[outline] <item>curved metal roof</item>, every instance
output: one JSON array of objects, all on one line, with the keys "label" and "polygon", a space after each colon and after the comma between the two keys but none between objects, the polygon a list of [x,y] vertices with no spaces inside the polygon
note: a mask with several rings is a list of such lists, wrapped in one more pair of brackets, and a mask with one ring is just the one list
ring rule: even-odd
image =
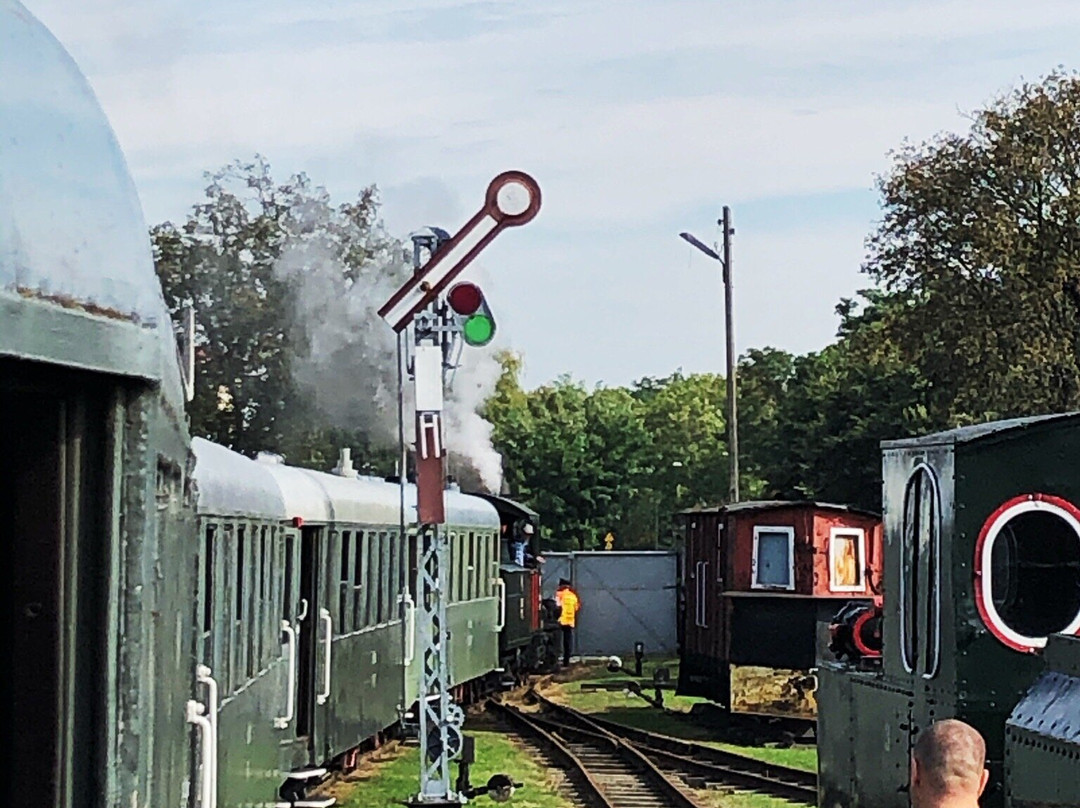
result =
[{"label": "curved metal roof", "polygon": [[477,497],[490,503],[501,513],[506,513],[511,519],[525,519],[534,522],[538,520],[539,514],[528,506],[520,502],[501,496],[477,492],[472,492],[468,495]]},{"label": "curved metal roof", "polygon": [[0,160],[0,329],[3,333],[0,354],[162,381],[165,396],[176,413],[184,408],[174,333],[154,268],[149,237],[137,192],[112,129],[89,84],[65,49],[37,19],[15,0],[0,0],[0,121],[3,127]]},{"label": "curved metal roof", "polygon": [[742,513],[790,508],[811,508],[823,510],[843,511],[872,517],[880,519],[880,513],[858,507],[841,504],[809,500],[756,500],[746,501],[725,505],[697,506],[678,511],[678,515],[690,516],[695,514],[708,513]]},{"label": "curved metal roof", "polygon": [[989,422],[961,427],[917,437],[883,441],[880,445],[882,449],[890,449],[949,444],[965,444],[1012,432],[1064,423],[1080,421],[1080,412],[1069,412],[1023,417]]},{"label": "curved metal roof", "polygon": [[[277,481],[283,496],[288,517],[301,517],[305,522],[320,523],[345,522],[357,524],[378,524],[397,525],[400,521],[400,485],[377,478],[363,476],[354,478],[284,465],[267,457],[259,462]],[[447,490],[445,497],[448,523],[498,529],[500,524],[496,509],[482,499]],[[416,521],[416,486],[408,483],[405,493],[407,525],[414,525]]]},{"label": "curved metal roof", "polygon": [[65,49],[37,19],[15,0],[0,0],[0,118],[3,122],[3,147],[0,151],[0,285],[25,297],[37,297],[69,307],[74,304],[90,307],[90,313],[102,313],[146,323],[160,321],[165,310],[152,259],[151,246],[138,195],[112,129],[89,84]]},{"label": "curved metal roof", "polygon": [[192,449],[196,459],[194,478],[198,489],[197,511],[204,515],[233,516],[240,515],[281,520],[287,519],[285,504],[276,480],[262,465],[224,447],[201,438],[192,440]]},{"label": "curved metal roof", "polygon": [[258,461],[277,482],[283,498],[288,518],[301,517],[305,522],[326,523],[334,521],[334,512],[327,492],[311,474],[308,470],[288,466],[261,456]]}]

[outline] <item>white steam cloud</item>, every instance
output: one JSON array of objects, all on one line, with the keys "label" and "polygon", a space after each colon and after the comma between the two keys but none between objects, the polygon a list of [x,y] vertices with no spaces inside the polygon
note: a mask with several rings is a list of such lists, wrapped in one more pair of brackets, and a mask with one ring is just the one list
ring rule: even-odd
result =
[{"label": "white steam cloud", "polygon": [[[292,212],[295,224],[275,266],[275,274],[289,282],[293,318],[290,329],[300,348],[293,370],[294,379],[312,394],[318,409],[337,427],[364,430],[374,444],[396,447],[398,438],[397,376],[397,336],[376,312],[413,271],[400,243],[388,237],[378,223],[360,225],[325,204],[309,204]],[[498,494],[502,481],[502,459],[491,443],[492,426],[477,413],[493,391],[501,369],[491,350],[465,349],[447,395],[444,413],[450,472],[467,488],[479,487]],[[414,441],[412,385],[406,382],[406,443]],[[356,255],[359,248],[365,257],[359,272],[350,268],[341,256]]]}]

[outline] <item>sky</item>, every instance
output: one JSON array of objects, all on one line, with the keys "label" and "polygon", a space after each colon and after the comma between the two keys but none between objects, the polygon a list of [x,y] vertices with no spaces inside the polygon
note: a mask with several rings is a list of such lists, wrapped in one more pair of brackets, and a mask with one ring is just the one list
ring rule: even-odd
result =
[{"label": "sky", "polygon": [[723,296],[718,264],[677,238],[684,229],[713,244],[723,204],[734,211],[733,272],[737,353],[767,345],[798,353],[821,349],[835,338],[835,303],[871,283],[860,271],[865,241],[880,216],[874,177],[889,170],[891,149],[969,127],[971,113],[1020,82],[1079,65],[1080,3],[1075,0],[555,0],[484,2],[452,0],[23,0],[71,52],[93,86],[121,141],[149,222],[180,221],[203,194],[203,172],[261,152],[279,178],[303,170],[341,202],[373,182],[381,189],[385,224],[399,238],[428,224],[455,231],[480,207],[488,181],[505,169],[527,170],[543,188],[543,208],[532,224],[503,232],[479,259],[502,345],[523,353],[528,387],[568,374],[587,383],[619,384],[672,373],[724,370]]}]

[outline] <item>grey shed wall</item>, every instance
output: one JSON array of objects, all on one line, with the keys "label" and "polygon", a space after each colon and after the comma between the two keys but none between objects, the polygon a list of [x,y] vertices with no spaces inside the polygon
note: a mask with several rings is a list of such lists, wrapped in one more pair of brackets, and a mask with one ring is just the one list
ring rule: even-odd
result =
[{"label": "grey shed wall", "polygon": [[587,551],[566,553],[545,553],[542,574],[543,597],[553,597],[560,578],[569,578],[582,603],[577,622],[575,654],[585,656],[632,655],[635,642],[644,642],[646,654],[676,655],[677,648],[677,553],[673,551]]}]

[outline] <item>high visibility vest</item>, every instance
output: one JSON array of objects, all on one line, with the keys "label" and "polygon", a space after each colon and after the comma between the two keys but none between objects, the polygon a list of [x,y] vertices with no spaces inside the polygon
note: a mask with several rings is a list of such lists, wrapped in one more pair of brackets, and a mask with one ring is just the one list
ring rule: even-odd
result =
[{"label": "high visibility vest", "polygon": [[561,608],[559,620],[560,625],[574,627],[576,622],[576,614],[581,605],[578,597],[571,588],[557,590],[556,595],[556,602]]}]

